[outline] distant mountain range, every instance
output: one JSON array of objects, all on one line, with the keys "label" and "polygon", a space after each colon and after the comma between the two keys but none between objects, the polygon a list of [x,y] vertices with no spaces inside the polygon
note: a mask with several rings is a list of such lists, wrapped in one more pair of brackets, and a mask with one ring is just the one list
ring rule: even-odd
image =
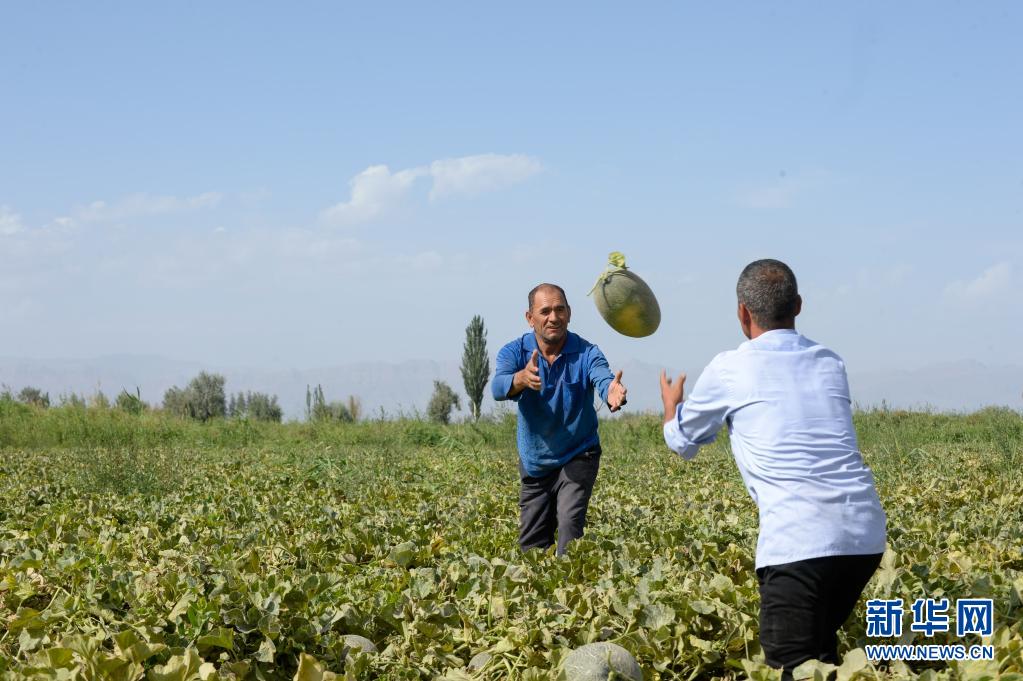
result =
[{"label": "distant mountain range", "polygon": [[[216,366],[152,356],[118,355],[89,359],[42,359],[0,358],[0,384],[15,392],[28,385],[47,391],[55,405],[62,394],[76,393],[86,397],[100,390],[112,400],[123,388],[133,393],[138,386],[144,401],[158,404],[169,386],[183,387],[203,369],[225,375],[227,392],[256,391],[277,395],[288,420],[304,418],[306,386],[322,385],[328,400],[342,400],[353,394],[360,399],[365,416],[424,413],[436,379],[445,381],[464,397],[462,415],[468,414],[458,363],[417,360],[396,363],[370,362],[312,369],[276,370]],[[971,360],[932,365],[917,369],[861,372],[849,375],[854,402],[861,408],[886,404],[898,408],[970,411],[993,404],[1023,410],[1023,367],[1012,365],[989,365]],[[662,366],[633,359],[615,367],[623,370],[623,381],[629,389],[629,411],[659,411],[658,380]],[[483,405],[483,412],[509,407],[492,402],[488,385]],[[695,382],[699,367],[686,370]],[[673,376],[679,370],[667,366]]]}]

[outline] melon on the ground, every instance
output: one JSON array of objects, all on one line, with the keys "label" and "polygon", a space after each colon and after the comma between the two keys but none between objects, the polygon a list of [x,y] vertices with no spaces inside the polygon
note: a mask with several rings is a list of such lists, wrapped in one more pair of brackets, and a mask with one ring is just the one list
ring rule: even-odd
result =
[{"label": "melon on the ground", "polygon": [[491,652],[480,652],[471,658],[467,666],[467,670],[471,672],[482,670],[492,658]]},{"label": "melon on the ground", "polygon": [[343,644],[354,651],[370,653],[375,653],[379,651],[376,646],[371,640],[358,635],[351,634],[343,636]]},{"label": "melon on the ground", "polygon": [[591,292],[598,310],[607,323],[618,332],[631,337],[644,337],[653,334],[660,325],[661,314],[658,302],[649,286],[637,275],[625,267],[623,254],[615,252],[610,255],[609,267],[600,277]]},{"label": "melon on the ground", "polygon": [[614,643],[606,642],[599,642],[584,645],[576,649],[564,658],[561,667],[561,678],[565,681],[607,681],[611,679],[620,679],[624,681],[643,681],[642,671],[635,659],[628,651]]}]

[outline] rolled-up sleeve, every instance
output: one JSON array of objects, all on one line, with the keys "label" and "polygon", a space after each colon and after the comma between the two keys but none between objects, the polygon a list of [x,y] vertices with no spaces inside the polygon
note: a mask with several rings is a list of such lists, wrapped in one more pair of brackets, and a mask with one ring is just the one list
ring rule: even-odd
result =
[{"label": "rolled-up sleeve", "polygon": [[501,348],[497,356],[495,374],[492,383],[492,395],[495,401],[511,400],[517,401],[522,393],[509,398],[508,394],[512,387],[514,374],[523,368],[524,364],[520,365],[521,359],[521,352],[517,351],[513,342]]},{"label": "rolled-up sleeve", "polygon": [[712,443],[725,423],[730,407],[727,386],[723,383],[713,361],[700,376],[688,398],[677,407],[675,418],[665,423],[663,427],[663,434],[666,445],[686,460],[693,459],[701,446]]},{"label": "rolled-up sleeve", "polygon": [[609,386],[613,379],[613,375],[610,369],[608,361],[598,347],[592,346],[589,350],[589,361],[587,370],[590,382],[594,387],[602,401],[606,403]]}]

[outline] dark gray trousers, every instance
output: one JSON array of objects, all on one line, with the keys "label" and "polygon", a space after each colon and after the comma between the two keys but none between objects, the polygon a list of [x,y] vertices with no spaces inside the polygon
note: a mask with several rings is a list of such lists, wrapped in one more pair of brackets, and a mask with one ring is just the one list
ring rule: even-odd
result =
[{"label": "dark gray trousers", "polygon": [[529,477],[520,465],[521,490],[519,503],[520,513],[519,543],[522,550],[533,548],[546,549],[555,544],[555,533],[557,529],[557,555],[564,555],[568,542],[583,536],[588,505],[599,468],[601,450],[599,446],[580,453],[559,469],[541,477]]}]

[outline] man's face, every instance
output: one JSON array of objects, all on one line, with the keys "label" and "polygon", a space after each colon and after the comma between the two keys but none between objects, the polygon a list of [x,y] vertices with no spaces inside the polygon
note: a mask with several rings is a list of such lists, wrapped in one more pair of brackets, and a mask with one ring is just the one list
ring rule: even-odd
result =
[{"label": "man's face", "polygon": [[566,336],[571,314],[570,308],[560,292],[556,289],[543,288],[535,292],[533,306],[526,314],[526,320],[533,329],[537,336],[547,343],[556,344],[564,340]]}]

